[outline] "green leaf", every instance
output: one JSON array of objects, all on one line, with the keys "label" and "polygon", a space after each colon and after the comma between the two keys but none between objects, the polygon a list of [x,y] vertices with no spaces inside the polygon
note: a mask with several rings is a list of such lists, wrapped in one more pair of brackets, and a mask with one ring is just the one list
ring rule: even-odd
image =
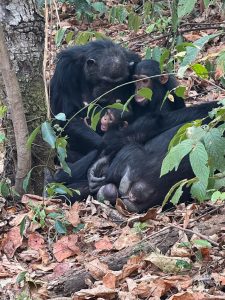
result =
[{"label": "green leaf", "polygon": [[[124,105],[123,104],[118,102],[119,103],[110,104],[112,105],[107,105],[106,108],[110,108],[117,109],[123,111],[125,110],[124,107]],[[127,112],[129,110],[127,109],[126,109]]]},{"label": "green leaf", "polygon": [[66,34],[65,39],[67,44],[69,44],[73,38],[74,36],[74,32],[72,31],[70,31]]},{"label": "green leaf", "polygon": [[4,133],[0,133],[0,143],[3,143],[6,139],[6,137]]},{"label": "green leaf", "polygon": [[101,116],[101,111],[99,111],[99,112],[95,114],[95,115],[91,117],[91,127],[95,132],[96,130],[96,128]]},{"label": "green leaf", "polygon": [[206,131],[201,127],[200,127],[193,126],[188,128],[186,133],[188,138],[192,140],[195,144],[203,139],[206,133]]},{"label": "green leaf", "polygon": [[129,14],[128,19],[128,27],[129,29],[133,29],[136,33],[140,27],[141,23],[141,17],[139,15],[132,12],[132,13]]},{"label": "green leaf", "polygon": [[153,48],[152,53],[152,59],[157,61],[160,62],[160,59],[162,51],[160,47],[157,46]]},{"label": "green leaf", "polygon": [[33,168],[28,172],[28,173],[23,181],[23,189],[26,193],[29,185],[29,184],[31,176],[31,175]]},{"label": "green leaf", "polygon": [[188,128],[193,126],[193,123],[188,123],[186,124],[185,124],[181,127],[179,128],[177,132],[171,140],[169,144],[168,148],[169,152],[173,146],[174,147],[182,141],[186,139],[186,132]]},{"label": "green leaf", "polygon": [[203,248],[212,248],[212,247],[211,243],[206,240],[198,239],[200,240],[194,240],[191,242],[195,245],[199,246]]},{"label": "green leaf", "polygon": [[176,266],[180,268],[181,270],[185,269],[190,270],[192,269],[192,265],[186,261],[184,260],[178,259],[176,262]]},{"label": "green leaf", "polygon": [[183,179],[172,186],[166,195],[163,201],[162,206],[163,208],[166,205],[169,200],[171,196],[178,187],[179,189],[179,186],[183,186],[182,187],[189,182],[188,181],[187,179]]},{"label": "green leaf", "polygon": [[171,149],[164,159],[162,164],[160,177],[166,174],[174,169],[177,170],[182,159],[191,151],[193,146],[192,141],[188,140],[185,140]]},{"label": "green leaf", "polygon": [[191,192],[192,198],[196,199],[200,202],[201,202],[207,199],[207,194],[206,187],[203,183],[198,181],[199,182],[195,182],[191,187]]},{"label": "green leaf", "polygon": [[183,247],[187,248],[191,248],[192,244],[189,242],[182,242],[178,244],[178,248],[182,248]]},{"label": "green leaf", "polygon": [[215,169],[220,170],[224,168],[225,166],[225,161],[224,157],[225,153],[225,139],[222,135],[221,131],[217,128],[212,128],[204,134],[204,141],[205,147],[209,157],[210,166],[211,166]]},{"label": "green leaf", "polygon": [[148,34],[152,32],[154,30],[155,26],[154,22],[153,24],[151,24],[148,26],[147,27],[145,31],[147,32],[145,33],[149,33]]},{"label": "green leaf", "polygon": [[84,32],[79,32],[76,37],[75,42],[76,45],[84,45],[86,44],[93,38],[94,34],[95,33],[86,31]]},{"label": "green leaf", "polygon": [[64,113],[60,113],[56,115],[55,118],[56,119],[62,121],[66,121],[66,115]]},{"label": "green leaf", "polygon": [[206,6],[206,9],[209,5],[211,1],[212,0],[203,0],[205,8]]},{"label": "green leaf", "polygon": [[107,10],[107,9],[106,5],[102,2],[96,2],[92,4],[92,6],[94,9],[96,11],[102,14],[106,12]]},{"label": "green leaf", "polygon": [[38,127],[34,129],[32,133],[30,135],[27,141],[26,146],[29,148],[31,148],[31,146],[36,137],[39,132],[40,134],[41,129],[41,126],[38,126]]},{"label": "green leaf", "polygon": [[211,197],[211,201],[213,202],[217,202],[215,201],[220,200],[224,201],[225,199],[225,192],[224,192],[217,191],[213,193]]},{"label": "green leaf", "polygon": [[66,28],[61,28],[56,32],[55,39],[55,43],[58,48],[60,46],[66,30]]},{"label": "green leaf", "polygon": [[57,233],[62,234],[66,234],[67,232],[67,230],[65,226],[61,221],[57,220],[56,219],[55,225],[55,229]]},{"label": "green leaf", "polygon": [[161,72],[163,71],[163,67],[165,62],[169,57],[170,55],[170,51],[167,49],[163,49],[162,51],[162,55],[161,53],[159,64],[160,62],[160,68]]},{"label": "green leaf", "polygon": [[186,183],[184,183],[180,185],[175,192],[170,201],[173,205],[177,205],[183,193],[183,185]]},{"label": "green leaf", "polygon": [[20,273],[19,274],[17,277],[16,281],[18,284],[24,281],[26,277],[27,271],[24,271]]},{"label": "green leaf", "polygon": [[5,198],[9,196],[10,196],[10,188],[8,183],[4,181],[1,181],[0,184],[0,195]]},{"label": "green leaf", "polygon": [[48,217],[54,219],[60,218],[63,218],[65,216],[61,213],[53,212],[51,213],[50,214],[49,212]]},{"label": "green leaf", "polygon": [[7,111],[7,107],[3,105],[0,105],[0,118],[3,118]]},{"label": "green leaf", "polygon": [[44,141],[45,141],[50,145],[52,149],[55,149],[56,135],[52,127],[51,128],[51,123],[50,123],[47,121],[45,122],[41,125],[42,136]]},{"label": "green leaf", "polygon": [[152,98],[152,94],[153,94],[151,89],[147,88],[142,88],[137,91],[137,95],[138,95],[145,98],[146,99],[151,100]]},{"label": "green leaf", "polygon": [[191,165],[194,173],[201,183],[202,182],[206,187],[208,184],[209,174],[208,159],[208,155],[204,146],[201,142],[198,142],[192,150],[189,156]]},{"label": "green leaf", "polygon": [[205,68],[206,67],[198,63],[197,63],[193,65],[192,64],[191,68],[196,74],[198,76],[201,78],[206,79],[208,78],[208,70]]},{"label": "green leaf", "polygon": [[25,230],[25,228],[27,218],[27,216],[25,216],[22,220],[20,224],[20,235],[22,238]]},{"label": "green leaf", "polygon": [[81,223],[79,224],[74,228],[73,229],[73,233],[76,233],[83,229],[85,226],[86,225]]},{"label": "green leaf", "polygon": [[180,19],[186,15],[191,13],[194,8],[197,1],[198,0],[179,0],[178,5],[178,9],[177,14],[178,12],[178,18]]},{"label": "green leaf", "polygon": [[175,95],[184,99],[185,97],[186,87],[184,86],[178,86],[174,91],[174,93],[177,94]]}]

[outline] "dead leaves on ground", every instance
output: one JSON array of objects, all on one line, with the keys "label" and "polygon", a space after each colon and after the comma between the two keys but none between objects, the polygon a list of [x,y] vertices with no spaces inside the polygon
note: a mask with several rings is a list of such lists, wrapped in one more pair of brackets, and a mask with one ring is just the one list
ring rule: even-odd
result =
[{"label": "dead leaves on ground", "polygon": [[[186,206],[182,204],[174,212],[162,213],[160,209],[152,208],[147,213],[140,215],[126,213],[125,208],[121,209],[120,201],[117,205],[121,218],[115,210],[90,198],[84,203],[76,203],[70,207],[57,200],[43,200],[43,198],[27,194],[22,200],[24,208],[19,211],[12,207],[3,207],[2,216],[6,221],[3,225],[0,237],[0,249],[2,256],[0,263],[0,283],[2,287],[2,300],[14,291],[15,295],[20,295],[25,291],[33,299],[49,299],[51,293],[47,288],[49,283],[72,271],[76,273],[77,267],[87,271],[93,280],[85,282],[89,287],[75,292],[71,299],[75,300],[90,299],[150,299],[155,300],[163,298],[173,300],[188,299],[220,299],[225,298],[224,290],[225,284],[225,252],[222,246],[225,242],[224,228],[225,218],[225,207],[220,208],[219,214],[213,207],[206,204],[200,206],[193,204]],[[181,228],[177,241],[171,246],[167,246],[167,239],[160,241],[166,248],[165,254],[153,247],[149,254],[142,251],[143,241],[150,241],[158,233],[170,227],[176,229],[176,224]],[[113,270],[105,259],[111,255],[118,259],[126,249],[135,249],[138,254],[132,255],[121,266],[118,270]],[[52,219],[52,215],[60,217],[66,228],[67,234],[58,233],[54,225],[57,219]],[[209,246],[209,242],[203,240],[198,234],[202,234],[216,242],[220,247]],[[44,224],[40,225],[41,219],[36,215],[44,210]],[[214,209],[214,213],[210,215],[209,211]],[[27,220],[23,225],[23,219]],[[116,217],[116,221],[111,220]],[[190,232],[185,232],[186,228]]]}]

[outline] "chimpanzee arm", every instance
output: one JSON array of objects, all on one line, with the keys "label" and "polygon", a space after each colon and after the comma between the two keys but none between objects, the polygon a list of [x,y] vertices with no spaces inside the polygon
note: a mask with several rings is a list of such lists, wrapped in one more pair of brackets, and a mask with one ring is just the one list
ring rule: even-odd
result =
[{"label": "chimpanzee arm", "polygon": [[65,128],[65,132],[69,137],[69,141],[68,139],[69,145],[71,150],[74,150],[79,152],[85,154],[91,151],[92,150],[99,148],[99,147],[102,143],[102,137],[99,135],[85,124],[83,120],[79,119],[73,119]]},{"label": "chimpanzee arm", "polygon": [[190,122],[195,120],[201,118],[207,117],[209,111],[218,106],[217,102],[210,102],[191,107],[187,107],[177,110],[173,112],[155,113],[148,113],[143,116],[139,118],[133,123],[126,128],[118,132],[114,132],[113,134],[110,132],[104,136],[103,140],[105,147],[104,153],[108,155],[112,155],[119,151],[121,148],[129,143],[135,143],[144,144],[150,139],[173,127],[186,122]]}]

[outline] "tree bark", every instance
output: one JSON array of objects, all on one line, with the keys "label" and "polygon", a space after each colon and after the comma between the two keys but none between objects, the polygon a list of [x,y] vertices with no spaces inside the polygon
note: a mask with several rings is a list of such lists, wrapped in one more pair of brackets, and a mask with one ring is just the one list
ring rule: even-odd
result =
[{"label": "tree bark", "polygon": [[[23,101],[27,124],[30,134],[46,117],[46,111],[44,87],[42,72],[42,68],[44,48],[44,18],[39,13],[37,9],[35,0],[0,0],[0,22],[2,23],[6,39],[6,42],[11,62],[18,79]],[[41,138],[32,149],[33,159],[32,166],[43,165],[46,160],[45,155],[47,152]],[[42,173],[42,169],[39,169],[35,176],[34,192],[40,193],[43,183],[41,179]],[[0,81],[0,95],[4,102],[8,107],[8,102],[4,92],[3,86]],[[10,147],[13,147],[15,144],[12,133],[9,129],[7,136],[11,143]],[[14,156],[9,158],[15,160]],[[13,117],[10,115],[9,119]]]},{"label": "tree bark", "polygon": [[15,136],[17,153],[17,160],[15,184],[15,189],[19,194],[23,194],[23,181],[25,178],[31,167],[31,154],[30,150],[26,146],[26,142],[28,134],[28,130],[23,106],[22,99],[18,82],[15,72],[11,69],[9,57],[5,42],[5,38],[2,26],[0,25],[0,58],[1,56],[0,65],[0,69],[2,73],[4,83],[6,90],[7,95],[11,114]]}]

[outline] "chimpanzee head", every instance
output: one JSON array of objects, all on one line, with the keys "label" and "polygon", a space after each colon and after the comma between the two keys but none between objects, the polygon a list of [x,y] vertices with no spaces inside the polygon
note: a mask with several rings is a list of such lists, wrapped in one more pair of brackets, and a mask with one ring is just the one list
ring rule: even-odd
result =
[{"label": "chimpanzee head", "polygon": [[[130,75],[131,69],[135,62],[129,62],[126,54],[126,50],[118,45],[111,42],[103,44],[106,46],[104,47],[93,49],[93,47],[91,52],[87,54],[86,59],[84,66],[84,73],[87,83],[92,90],[92,96],[96,98],[102,95],[112,89],[130,80]],[[102,98],[99,102],[102,103],[107,103],[107,104],[115,102],[118,98],[118,91],[113,91]]]},{"label": "chimpanzee head", "polygon": [[[169,81],[169,76],[165,74],[161,74],[160,66],[158,62],[150,59],[148,60],[144,60],[140,62],[136,65],[135,72],[133,78],[138,81],[135,83],[136,87],[136,92],[142,88],[148,88],[152,90],[153,94],[153,99],[155,98],[159,98],[161,95],[160,91],[165,88],[165,84]],[[135,96],[135,100],[140,106],[144,106],[150,101],[144,97],[137,94]],[[155,99],[159,102],[163,100],[164,99]],[[156,76],[157,77],[150,78],[148,78],[152,76]]]},{"label": "chimpanzee head", "polygon": [[99,124],[101,132],[106,132],[110,129],[118,129],[118,130],[128,126],[128,120],[131,116],[131,113],[126,111],[122,112],[121,110],[113,108],[108,108],[104,110]]}]

